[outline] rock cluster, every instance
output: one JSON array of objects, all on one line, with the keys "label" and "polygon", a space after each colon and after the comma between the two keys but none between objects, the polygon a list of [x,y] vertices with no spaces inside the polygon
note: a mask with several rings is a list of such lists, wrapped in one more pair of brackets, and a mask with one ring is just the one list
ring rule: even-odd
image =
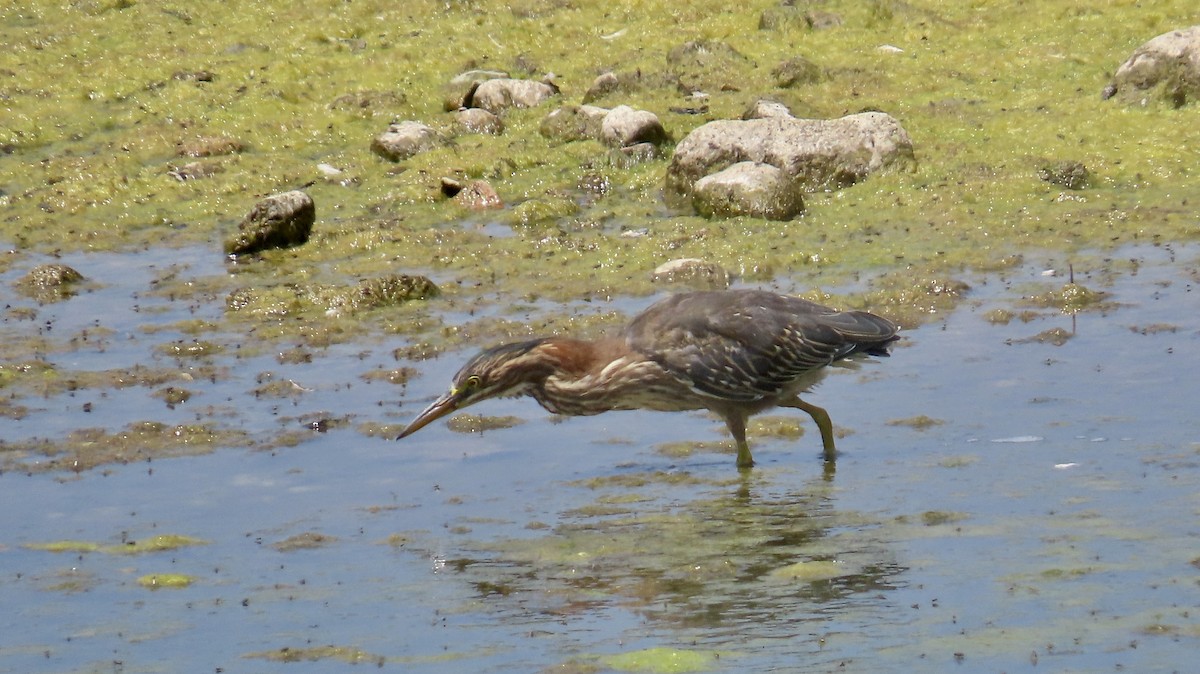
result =
[{"label": "rock cluster", "polygon": [[907,133],[893,117],[879,112],[862,113],[831,120],[796,119],[772,106],[766,106],[772,116],[743,120],[721,120],[702,125],[685,137],[677,146],[667,172],[665,189],[668,201],[681,207],[690,203],[699,213],[712,217],[747,215],[787,221],[803,210],[803,192],[836,189],[852,185],[871,174],[896,165],[909,165],[914,159],[913,145]]}]

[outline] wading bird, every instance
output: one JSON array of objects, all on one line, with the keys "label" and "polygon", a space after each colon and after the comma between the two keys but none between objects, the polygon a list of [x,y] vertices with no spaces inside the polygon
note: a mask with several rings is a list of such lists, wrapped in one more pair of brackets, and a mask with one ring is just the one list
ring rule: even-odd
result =
[{"label": "wading bird", "polygon": [[898,327],[886,319],[864,311],[841,311],[798,298],[757,289],[682,293],[657,302],[634,318],[618,337],[591,341],[554,337],[504,344],[484,350],[465,364],[455,376],[450,389],[419,414],[396,438],[403,438],[446,415],[489,398],[530,395],[552,414],[591,415],[613,410],[647,409],[661,411],[710,410],[724,420],[737,445],[737,467],[746,469],[754,464],[745,434],[748,417],[773,407],[792,407],[808,412],[820,430],[826,461],[836,460],[832,423],[826,411],[799,398],[823,377],[825,366],[854,354],[888,356],[887,346],[897,339]]}]

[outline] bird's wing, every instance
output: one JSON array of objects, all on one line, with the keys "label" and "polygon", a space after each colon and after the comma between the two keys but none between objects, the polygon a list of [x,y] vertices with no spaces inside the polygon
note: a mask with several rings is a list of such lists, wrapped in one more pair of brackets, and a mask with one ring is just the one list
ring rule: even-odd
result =
[{"label": "bird's wing", "polygon": [[[633,320],[625,332],[630,348],[657,362],[679,380],[700,393],[724,399],[750,401],[779,393],[797,378],[860,349],[860,338],[881,339],[880,327],[857,317],[854,312],[842,313],[805,300],[758,291],[680,294],[654,305]],[[883,321],[890,329],[889,340],[895,329]]]}]

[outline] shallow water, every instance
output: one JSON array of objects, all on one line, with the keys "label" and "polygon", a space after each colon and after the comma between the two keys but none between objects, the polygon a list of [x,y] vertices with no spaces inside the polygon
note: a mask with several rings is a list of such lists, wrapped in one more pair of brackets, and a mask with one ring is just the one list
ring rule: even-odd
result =
[{"label": "shallow water", "polygon": [[[36,401],[23,419],[3,421],[5,441],[61,437],[82,426],[119,430],[148,418],[172,425],[210,421],[245,433],[249,442],[177,458],[110,464],[80,472],[7,469],[0,477],[0,670],[25,672],[326,671],[351,660],[413,672],[603,671],[643,666],[612,656],[639,655],[658,671],[1184,671],[1199,645],[1200,424],[1194,412],[1200,381],[1192,375],[1200,332],[1196,246],[1142,247],[1075,260],[1076,282],[1111,294],[1106,305],[1071,316],[1044,309],[1002,325],[983,319],[995,307],[1023,311],[1022,297],[1061,288],[1068,260],[1029,256],[1017,269],[973,279],[968,302],[941,320],[910,331],[892,358],[833,373],[812,397],[845,430],[836,475],[823,472],[815,429],[798,439],[752,437],[758,468],[739,477],[731,455],[705,448],[679,458],[657,449],[666,443],[723,441],[722,426],[701,414],[617,413],[557,422],[528,400],[494,401],[471,412],[522,417],[514,428],[458,435],[439,423],[400,443],[369,435],[355,424],[402,424],[442,389],[466,353],[413,364],[424,374],[403,388],[360,375],[397,365],[390,352],[399,342],[374,333],[322,352],[310,363],[290,364],[269,355],[222,354],[202,362],[219,374],[189,381],[195,397],[171,410],[142,386],[58,392]],[[198,279],[225,272],[219,261],[105,254],[63,260],[86,267],[98,287],[66,302],[39,307],[37,319],[63,338],[99,324],[112,331],[99,347],[45,355],[62,368],[79,371],[146,365],[199,371],[197,362],[163,356],[159,346],[187,335],[144,328],[220,313],[222,302],[173,301],[150,292],[166,266]],[[47,551],[26,546],[72,539],[117,545],[162,534],[194,536],[207,544],[139,554]],[[264,371],[300,386],[295,396],[254,396]],[[195,578],[186,589],[146,589],[137,578],[172,572]],[[314,549],[280,550],[275,544],[309,532],[325,536]],[[1055,327],[1070,335],[1064,343],[1022,341]],[[282,430],[297,433],[291,444],[256,442]],[[306,429],[312,419],[340,420],[323,433]],[[644,297],[617,305],[630,312],[652,301]],[[6,286],[24,269],[12,269],[0,279]]]}]

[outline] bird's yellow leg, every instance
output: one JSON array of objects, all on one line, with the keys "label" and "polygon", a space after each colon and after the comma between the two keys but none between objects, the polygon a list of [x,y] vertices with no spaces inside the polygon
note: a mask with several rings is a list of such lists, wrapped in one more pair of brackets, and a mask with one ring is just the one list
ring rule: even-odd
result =
[{"label": "bird's yellow leg", "polygon": [[832,422],[827,412],[822,408],[805,402],[798,397],[781,405],[785,406],[800,409],[808,413],[817,425],[821,434],[823,444],[825,460],[831,462],[836,460],[836,449],[834,441]]},{"label": "bird's yellow leg", "polygon": [[753,466],[754,462],[746,437],[745,429],[746,421],[745,417],[731,415],[726,417],[726,422],[730,432],[734,439],[737,447],[737,455],[736,464],[739,469],[747,469]]},{"label": "bird's yellow leg", "polygon": [[747,469],[753,467],[754,463],[750,449],[746,440],[742,438],[737,444],[738,449],[737,454],[736,464],[739,469]]}]

